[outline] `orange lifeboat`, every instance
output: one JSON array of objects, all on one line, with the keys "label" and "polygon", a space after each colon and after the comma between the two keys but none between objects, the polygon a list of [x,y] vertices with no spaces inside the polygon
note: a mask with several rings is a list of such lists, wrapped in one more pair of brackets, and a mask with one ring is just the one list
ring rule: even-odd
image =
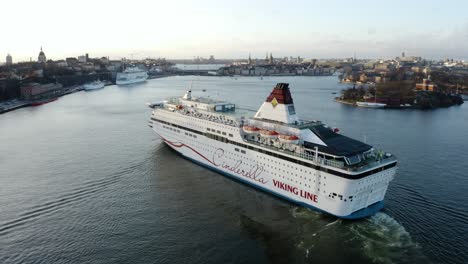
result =
[{"label": "orange lifeboat", "polygon": [[250,126],[246,125],[244,126],[243,127],[243,131],[248,134],[258,134],[260,130],[260,129],[254,126]]},{"label": "orange lifeboat", "polygon": [[275,131],[271,130],[260,130],[260,134],[262,137],[269,138],[274,139],[272,138],[277,138],[279,134]]},{"label": "orange lifeboat", "polygon": [[182,105],[178,105],[177,104],[176,109],[180,110],[184,108],[183,107]]},{"label": "orange lifeboat", "polygon": [[284,134],[278,136],[278,137],[281,142],[291,144],[298,144],[299,142],[299,137],[298,137],[294,135],[282,135]]}]

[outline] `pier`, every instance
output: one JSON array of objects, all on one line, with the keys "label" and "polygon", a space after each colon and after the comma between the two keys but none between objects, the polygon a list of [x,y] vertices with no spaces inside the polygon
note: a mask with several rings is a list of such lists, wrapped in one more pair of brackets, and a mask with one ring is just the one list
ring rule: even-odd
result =
[{"label": "pier", "polygon": [[30,102],[17,99],[13,99],[11,100],[0,102],[0,114],[15,110],[20,108],[25,107],[30,105]]}]

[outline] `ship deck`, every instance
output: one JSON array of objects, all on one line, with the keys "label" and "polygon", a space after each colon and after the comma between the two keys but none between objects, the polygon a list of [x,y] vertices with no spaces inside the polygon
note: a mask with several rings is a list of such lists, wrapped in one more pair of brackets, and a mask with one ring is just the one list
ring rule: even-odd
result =
[{"label": "ship deck", "polygon": [[[315,165],[320,166],[325,166],[342,170],[352,174],[357,174],[392,163],[397,160],[394,156],[378,155],[374,157],[363,160],[357,164],[349,165],[335,158],[343,158],[318,150],[318,157],[315,156],[315,150],[311,149],[304,149],[300,152],[279,148],[271,145],[265,144],[252,140],[244,140],[244,142],[281,153],[288,156],[297,157],[310,161]],[[248,120],[271,123],[286,126],[283,123],[251,117],[255,111],[247,109],[236,109],[235,111],[223,112],[215,112],[196,109],[192,109],[189,111],[185,109],[171,109],[164,107],[166,111],[176,112],[181,114],[230,126],[240,128]],[[323,126],[323,122],[314,120],[310,121],[306,120],[302,120],[295,124],[287,125],[287,126],[299,129],[314,128],[312,127]],[[175,97],[170,99],[166,102],[174,105],[179,104]]]},{"label": "ship deck", "polygon": [[364,160],[356,164],[348,165],[341,161],[331,158],[325,158],[322,156],[328,156],[330,154],[318,151],[319,156],[317,158],[314,154],[314,150],[306,150],[298,152],[285,149],[277,148],[277,147],[250,140],[245,140],[245,142],[258,146],[282,153],[287,155],[301,158],[310,161],[315,165],[320,166],[326,166],[335,168],[349,172],[353,174],[361,173],[393,162],[397,160],[395,156],[377,155],[375,157]]}]

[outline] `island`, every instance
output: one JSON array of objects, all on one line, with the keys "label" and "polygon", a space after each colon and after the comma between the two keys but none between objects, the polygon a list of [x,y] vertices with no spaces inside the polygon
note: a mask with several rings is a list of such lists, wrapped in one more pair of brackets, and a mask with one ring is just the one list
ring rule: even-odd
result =
[{"label": "island", "polygon": [[424,78],[421,83],[416,83],[412,80],[392,81],[381,83],[364,83],[354,84],[350,87],[341,91],[341,96],[335,98],[335,101],[346,104],[357,106],[373,108],[386,108],[401,109],[405,108],[426,109],[433,109],[441,107],[449,107],[455,105],[462,105],[464,101],[461,95],[453,91],[453,87],[439,86],[432,81],[430,75],[428,78]]}]

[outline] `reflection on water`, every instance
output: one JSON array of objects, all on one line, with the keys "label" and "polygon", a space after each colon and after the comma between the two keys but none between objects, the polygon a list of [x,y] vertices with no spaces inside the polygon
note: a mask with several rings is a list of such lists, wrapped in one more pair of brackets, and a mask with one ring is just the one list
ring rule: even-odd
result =
[{"label": "reflection on water", "polygon": [[[26,108],[0,115],[0,263],[85,263],[335,263],[431,263],[467,263],[466,246],[468,230],[467,197],[464,192],[468,187],[465,173],[468,169],[465,151],[468,147],[466,139],[465,106],[427,112],[417,111],[390,111],[354,108],[332,102],[333,96],[341,87],[333,77],[300,77],[230,78],[198,77],[175,77],[150,80],[143,84],[125,87],[111,86],[92,93],[81,92],[63,97],[53,103],[34,108]],[[307,209],[298,207],[187,161],[168,147],[147,127],[149,112],[144,103],[183,93],[194,79],[193,91],[215,98],[229,98],[239,106],[256,110],[276,82],[290,82],[297,110],[303,117],[322,120],[356,139],[365,138],[377,147],[393,152],[400,160],[399,171],[388,192],[384,211],[370,218],[357,221],[344,221]]]}]

